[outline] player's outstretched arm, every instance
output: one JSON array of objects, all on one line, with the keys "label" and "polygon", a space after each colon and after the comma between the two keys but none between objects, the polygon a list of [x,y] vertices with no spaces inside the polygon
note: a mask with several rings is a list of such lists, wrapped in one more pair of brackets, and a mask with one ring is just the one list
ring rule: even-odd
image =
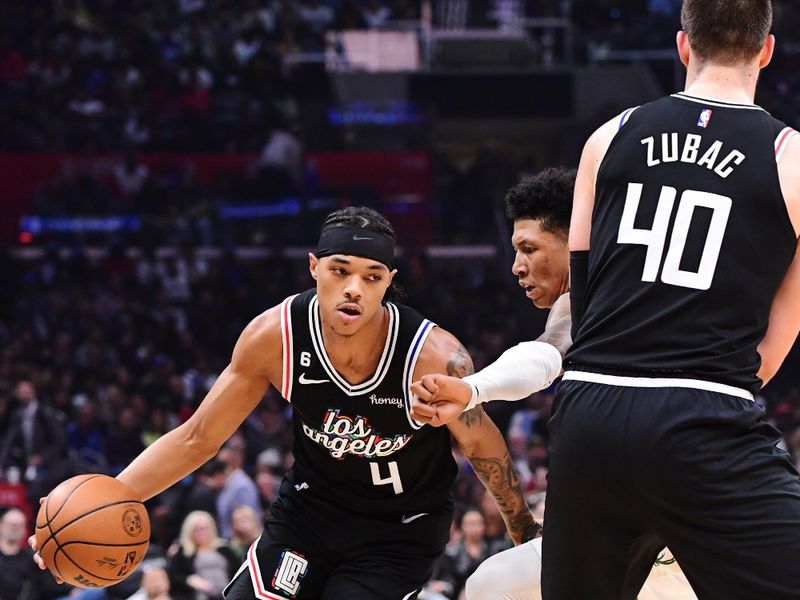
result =
[{"label": "player's outstretched arm", "polygon": [[279,307],[275,307],[258,316],[245,328],[236,344],[230,363],[220,375],[194,414],[183,424],[161,437],[137,457],[117,478],[130,487],[143,502],[163,491],[192,472],[214,456],[222,445],[235,431],[261,400],[276,375],[272,371],[280,372],[281,357],[280,318]]},{"label": "player's outstretched arm", "polygon": [[569,296],[565,293],[552,307],[544,333],[535,341],[522,343],[507,350],[497,360],[480,371],[462,379],[448,375],[430,374],[413,383],[411,389],[415,396],[412,400],[412,416],[419,421],[436,426],[453,423],[465,410],[470,410],[479,404],[495,400],[520,400],[549,386],[560,375],[563,356],[571,345]]},{"label": "player's outstretched arm", "polygon": [[[448,427],[479,478],[493,496],[514,542],[518,544],[533,538],[539,531],[526,504],[520,485],[518,473],[512,462],[504,438],[494,423],[484,412],[482,407],[478,407],[462,414]],[[415,378],[423,373],[447,373],[449,377],[457,380],[472,373],[474,369],[470,355],[457,339],[447,331],[437,328],[429,336],[415,371]]]}]

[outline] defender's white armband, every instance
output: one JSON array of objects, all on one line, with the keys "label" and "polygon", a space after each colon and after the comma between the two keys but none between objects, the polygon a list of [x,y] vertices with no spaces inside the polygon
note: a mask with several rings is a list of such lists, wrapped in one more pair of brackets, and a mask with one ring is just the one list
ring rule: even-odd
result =
[{"label": "defender's white armband", "polygon": [[472,397],[465,410],[470,410],[479,404],[495,400],[520,400],[549,386],[562,372],[562,356],[555,347],[547,343],[535,341],[521,343],[507,350],[493,363],[478,372],[463,378],[472,388]]}]

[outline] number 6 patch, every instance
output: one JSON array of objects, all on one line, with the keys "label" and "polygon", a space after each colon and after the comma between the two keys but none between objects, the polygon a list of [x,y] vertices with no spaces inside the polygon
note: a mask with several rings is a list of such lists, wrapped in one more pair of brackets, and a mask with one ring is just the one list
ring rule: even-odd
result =
[{"label": "number 6 patch", "polygon": [[308,569],[308,562],[306,558],[301,555],[286,549],[282,554],[280,560],[279,565],[272,580],[272,585],[275,589],[285,591],[293,597],[297,594],[303,578],[306,574]]}]

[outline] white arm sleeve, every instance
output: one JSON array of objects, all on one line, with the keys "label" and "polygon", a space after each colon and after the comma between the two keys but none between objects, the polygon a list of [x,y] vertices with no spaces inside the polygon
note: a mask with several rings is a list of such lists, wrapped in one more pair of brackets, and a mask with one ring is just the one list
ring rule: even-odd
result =
[{"label": "white arm sleeve", "polygon": [[495,400],[520,400],[547,387],[560,375],[562,368],[562,356],[555,347],[547,343],[535,341],[521,343],[507,350],[493,363],[478,372],[463,378],[472,388],[472,399],[464,410],[470,410],[479,404]]}]

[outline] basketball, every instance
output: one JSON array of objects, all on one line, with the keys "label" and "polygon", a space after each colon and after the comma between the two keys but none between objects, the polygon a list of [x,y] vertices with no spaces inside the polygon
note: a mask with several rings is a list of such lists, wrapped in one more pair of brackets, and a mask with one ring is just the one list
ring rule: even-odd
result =
[{"label": "basketball", "polygon": [[144,506],[127,486],[112,477],[98,474],[88,474],[74,477],[63,482],[52,490],[40,507],[36,520],[35,532],[39,553],[52,574],[75,586],[83,588],[97,588],[112,585],[124,579],[132,573],[142,560],[148,548],[150,535],[150,522]]}]

